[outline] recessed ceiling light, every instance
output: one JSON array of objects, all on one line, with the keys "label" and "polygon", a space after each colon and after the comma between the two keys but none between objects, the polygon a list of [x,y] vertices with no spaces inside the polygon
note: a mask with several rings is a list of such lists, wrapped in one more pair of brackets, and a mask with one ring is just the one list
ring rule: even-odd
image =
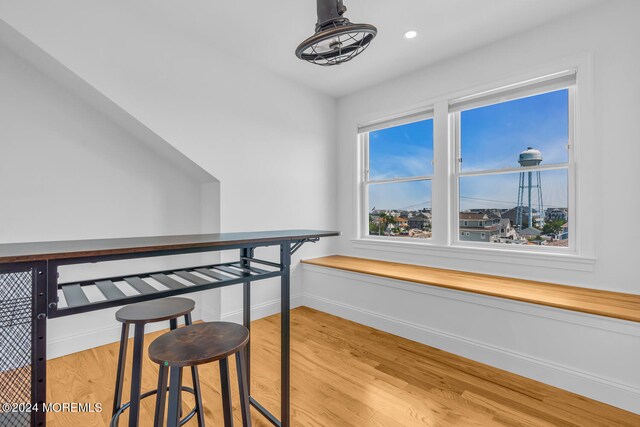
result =
[{"label": "recessed ceiling light", "polygon": [[404,37],[407,39],[411,39],[415,38],[418,34],[417,31],[413,30],[409,30],[404,33]]}]

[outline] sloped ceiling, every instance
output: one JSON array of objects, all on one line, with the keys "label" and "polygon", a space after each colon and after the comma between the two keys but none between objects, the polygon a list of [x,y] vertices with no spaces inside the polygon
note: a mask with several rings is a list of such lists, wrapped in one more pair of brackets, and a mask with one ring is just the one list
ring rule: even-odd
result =
[{"label": "sloped ceiling", "polygon": [[[99,38],[108,42],[109,31],[105,31],[105,20],[110,19],[106,9],[116,10],[129,19],[112,20],[107,27],[113,32],[126,31],[126,26],[148,23],[159,24],[210,45],[217,50],[222,50],[241,57],[248,62],[335,97],[342,96],[540,25],[606,0],[344,0],[348,8],[347,16],[353,21],[371,23],[379,27],[379,35],[368,51],[355,61],[336,67],[323,68],[300,61],[292,54],[298,43],[312,33],[316,19],[315,0],[290,0],[268,1],[261,0],[227,1],[191,0],[187,2],[171,0],[140,0],[112,1],[82,0],[30,1],[0,0],[0,17],[18,28],[33,26],[45,27],[44,31],[81,38],[100,31]],[[419,37],[410,41],[403,39],[403,33],[409,29],[419,30]]]},{"label": "sloped ceiling", "polygon": [[44,74],[111,120],[154,151],[172,163],[197,182],[202,184],[216,182],[217,179],[170,144],[106,96],[29,40],[5,22],[0,19],[0,42],[17,54],[33,66],[40,72]]}]

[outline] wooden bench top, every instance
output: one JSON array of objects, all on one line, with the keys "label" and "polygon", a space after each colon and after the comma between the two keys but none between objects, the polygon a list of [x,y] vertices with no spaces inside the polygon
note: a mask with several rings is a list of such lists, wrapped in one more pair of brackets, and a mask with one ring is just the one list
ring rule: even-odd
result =
[{"label": "wooden bench top", "polygon": [[502,298],[576,311],[636,322],[640,322],[640,295],[598,290],[519,279],[450,270],[414,265],[337,255],[301,261],[307,264],[411,282]]}]

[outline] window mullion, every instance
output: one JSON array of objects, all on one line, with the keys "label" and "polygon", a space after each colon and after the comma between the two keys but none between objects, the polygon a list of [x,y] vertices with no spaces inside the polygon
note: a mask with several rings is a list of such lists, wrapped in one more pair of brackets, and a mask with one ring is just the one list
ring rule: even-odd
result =
[{"label": "window mullion", "polygon": [[434,105],[434,140],[433,144],[434,156],[434,173],[432,181],[432,243],[439,245],[448,245],[450,242],[450,226],[451,208],[449,200],[450,190],[451,158],[449,140],[448,102],[444,101]]},{"label": "window mullion", "polygon": [[370,173],[369,146],[369,134],[365,132],[362,136],[362,146],[361,146],[363,154],[362,173],[362,182],[360,190],[362,191],[361,196],[361,210],[360,217],[361,223],[359,224],[360,232],[359,230],[360,236],[368,236],[369,220],[369,177]]}]

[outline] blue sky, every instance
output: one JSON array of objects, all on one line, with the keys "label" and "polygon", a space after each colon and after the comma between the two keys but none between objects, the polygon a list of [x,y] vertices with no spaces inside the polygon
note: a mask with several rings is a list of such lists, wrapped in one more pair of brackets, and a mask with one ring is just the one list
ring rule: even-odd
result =
[{"label": "blue sky", "polygon": [[[518,154],[530,146],[540,150],[543,156],[543,164],[565,163],[568,159],[568,90],[553,92],[461,112],[461,141],[462,171],[473,171],[518,167]],[[433,174],[433,120],[426,120],[405,125],[373,132],[369,135],[370,175],[371,180]],[[516,205],[518,188],[518,173],[461,178],[461,206],[463,210],[471,208],[512,207]],[[370,186],[370,209],[414,209],[431,206],[431,186],[429,182],[414,182],[398,184],[383,184]],[[567,207],[567,170],[541,172],[544,207]]]}]

